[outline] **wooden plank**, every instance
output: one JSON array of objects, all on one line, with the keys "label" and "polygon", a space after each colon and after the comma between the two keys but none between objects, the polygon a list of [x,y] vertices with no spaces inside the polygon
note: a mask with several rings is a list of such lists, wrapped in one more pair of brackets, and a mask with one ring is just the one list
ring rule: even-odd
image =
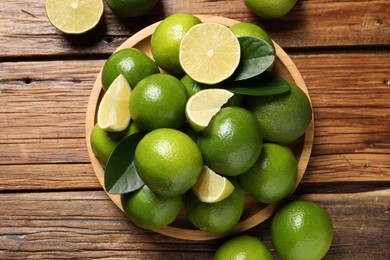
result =
[{"label": "wooden plank", "polygon": [[390,3],[386,0],[333,1],[329,0],[307,1],[300,1],[286,17],[270,21],[263,20],[249,11],[242,0],[220,1],[197,0],[177,1],[163,1],[154,12],[142,18],[126,21],[115,16],[107,6],[105,6],[104,18],[96,29],[84,35],[78,36],[70,36],[64,35],[51,26],[45,14],[44,5],[41,0],[24,1],[20,0],[2,0],[0,6],[0,57],[20,57],[49,55],[98,54],[110,54],[126,39],[139,30],[173,13],[182,12],[223,16],[241,21],[257,23],[270,33],[272,38],[285,48],[318,47],[390,45],[390,17],[387,12],[390,8]]},{"label": "wooden plank", "polygon": [[[0,194],[0,237],[2,242],[0,246],[0,258],[4,259],[15,258],[99,258],[117,258],[122,257],[134,259],[171,259],[179,257],[181,259],[211,259],[215,251],[224,239],[200,242],[175,239],[141,229],[133,225],[125,216],[107,197],[104,192],[94,191],[81,192],[15,193]],[[390,226],[385,224],[390,222],[390,189],[367,192],[344,194],[316,194],[295,196],[294,199],[303,199],[318,202],[328,211],[332,218],[334,227],[334,237],[331,249],[324,259],[388,259],[390,255]],[[270,219],[245,233],[262,239],[271,248],[269,231]]]},{"label": "wooden plank", "polygon": [[[0,171],[5,178],[4,185],[0,185],[0,190],[95,188],[100,188],[94,180],[94,175],[89,165],[89,160],[86,148],[84,123],[87,104],[94,80],[105,60],[62,60],[58,61],[26,62],[0,62],[0,71],[4,72],[0,82]],[[389,85],[385,81],[389,79],[390,63],[390,54],[386,52],[354,53],[304,54],[291,55],[304,77],[314,106],[315,128],[314,147],[307,171],[303,179],[303,183],[317,183],[355,181],[390,181],[390,113],[388,101]],[[55,167],[62,167],[63,175],[59,175]],[[330,66],[338,69],[327,70]]]}]

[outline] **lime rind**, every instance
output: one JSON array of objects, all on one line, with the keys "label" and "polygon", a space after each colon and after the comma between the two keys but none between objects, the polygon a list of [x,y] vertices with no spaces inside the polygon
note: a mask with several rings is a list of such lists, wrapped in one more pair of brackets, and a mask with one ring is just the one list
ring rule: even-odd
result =
[{"label": "lime rind", "polygon": [[125,130],[128,126],[131,118],[129,108],[129,103],[131,92],[131,88],[126,79],[121,73],[112,83],[107,91],[104,95],[99,105],[97,119],[99,127],[105,131],[112,132],[117,132]]}]

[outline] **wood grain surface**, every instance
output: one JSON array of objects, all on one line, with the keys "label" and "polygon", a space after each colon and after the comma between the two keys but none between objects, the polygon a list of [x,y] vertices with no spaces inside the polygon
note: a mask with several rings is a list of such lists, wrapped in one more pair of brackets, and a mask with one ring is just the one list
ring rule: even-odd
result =
[{"label": "wood grain surface", "polygon": [[[113,51],[129,37],[141,29],[173,13],[180,12],[224,16],[228,18],[255,23],[263,27],[290,56],[303,76],[313,104],[315,124],[313,149],[306,173],[293,198],[316,201],[328,210],[332,218],[335,232],[332,246],[324,259],[390,259],[390,19],[390,1],[384,0],[361,1],[301,0],[286,17],[270,21],[262,20],[249,11],[242,0],[165,0],[150,14],[140,19],[123,20],[114,15],[106,4],[103,18],[98,27],[85,35],[67,36],[56,30],[47,20],[44,9],[44,0],[1,0],[0,6],[0,259],[51,259],[68,258],[85,259],[110,258],[143,259],[211,259],[216,249],[225,239],[206,241],[191,241],[176,239],[141,229],[133,225],[105,194],[95,176],[88,157],[85,138],[85,117],[88,100],[95,80],[104,62]],[[272,248],[269,233],[270,219],[245,233],[259,238]]]}]

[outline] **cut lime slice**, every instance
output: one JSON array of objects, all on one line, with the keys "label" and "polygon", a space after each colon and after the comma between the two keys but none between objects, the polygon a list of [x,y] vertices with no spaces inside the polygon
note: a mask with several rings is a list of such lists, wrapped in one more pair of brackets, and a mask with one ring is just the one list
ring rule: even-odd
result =
[{"label": "cut lime slice", "polygon": [[191,127],[196,131],[201,131],[206,128],[214,115],[218,113],[223,105],[235,94],[225,89],[206,89],[198,92],[191,97],[187,102],[186,107],[186,117]]},{"label": "cut lime slice", "polygon": [[180,63],[184,71],[193,79],[198,82],[212,85],[220,82],[230,77],[239,65],[240,57],[240,45],[237,38],[230,29],[223,25],[211,22],[206,22],[194,26],[185,34],[181,42],[179,56]]},{"label": "cut lime slice", "polygon": [[113,132],[117,132],[122,131],[126,129],[130,122],[129,102],[131,93],[131,88],[126,79],[121,73],[112,83],[107,91],[104,95],[99,105],[97,118],[98,124],[100,128],[106,131]]},{"label": "cut lime slice", "polygon": [[45,8],[47,16],[52,25],[64,33],[69,34],[80,34],[88,31],[95,27],[98,23],[103,13],[104,7],[102,0],[46,0]]},{"label": "cut lime slice", "polygon": [[229,196],[233,192],[234,188],[233,184],[226,178],[216,173],[212,170],[206,166],[204,166],[202,171],[196,183],[192,188],[193,191],[196,195],[200,201],[207,203],[213,203],[221,201]]}]

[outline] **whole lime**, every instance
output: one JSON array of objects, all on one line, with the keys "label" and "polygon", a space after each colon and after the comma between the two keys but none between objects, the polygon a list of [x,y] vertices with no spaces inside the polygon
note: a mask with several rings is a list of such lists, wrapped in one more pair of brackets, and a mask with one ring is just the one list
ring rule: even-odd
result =
[{"label": "whole lime", "polygon": [[250,193],[254,198],[263,203],[268,203],[277,202],[285,198],[293,189],[297,176],[297,163],[293,154],[289,148],[277,144],[265,143],[263,146],[260,156],[254,165],[247,171],[239,176],[239,182],[244,190]]},{"label": "whole lime", "polygon": [[130,99],[129,107],[131,116],[137,126],[144,130],[149,131],[159,128],[172,128],[179,129],[185,122],[185,108],[187,100],[187,92],[180,80],[168,74],[155,74],[147,77],[140,81],[133,90]]},{"label": "whole lime", "polygon": [[236,176],[248,170],[256,161],[261,152],[262,144],[262,135],[261,130],[254,115],[244,108],[238,107],[224,107],[214,116],[207,127],[202,131],[197,140],[198,145],[201,151],[206,164],[217,173],[228,176]]},{"label": "whole lime", "polygon": [[276,252],[282,259],[303,260],[319,259],[323,258],[329,249],[333,238],[333,230],[332,221],[327,211],[318,204],[314,202],[301,200],[293,201],[282,207],[274,216],[271,223],[271,238],[273,246]]},{"label": "whole lime", "polygon": [[121,194],[121,203],[124,210],[129,219],[135,224],[146,229],[158,229],[166,226],[175,220],[182,206],[183,200],[181,196],[169,197],[162,196],[152,191],[145,185],[140,189],[131,193]]},{"label": "whole lime", "polygon": [[192,191],[192,190],[187,193],[185,197],[185,209],[188,218],[193,225],[204,231],[212,233],[221,234],[228,232],[238,223],[244,208],[244,196],[237,183],[232,193],[226,198],[221,201],[213,203],[208,203],[200,201]]},{"label": "whole lime", "polygon": [[188,136],[182,132],[174,129],[164,128],[159,128],[145,135],[141,140],[137,146],[135,153],[134,163],[139,175],[144,182],[151,190],[164,196],[175,196],[183,194],[191,188],[195,183],[203,167],[203,161],[201,153],[195,142]]},{"label": "whole lime", "polygon": [[188,31],[191,27],[197,24],[201,23],[200,19],[195,16],[191,14],[185,13],[177,13],[169,16],[164,19],[157,27],[152,36],[150,45],[153,57],[157,64],[163,69],[173,74],[182,74],[183,70],[181,67],[179,60],[179,50],[181,41],[183,37]]},{"label": "whole lime", "polygon": [[221,260],[246,259],[251,260],[249,259],[258,260],[273,260],[273,257],[269,249],[263,242],[256,238],[251,236],[245,235],[240,235],[232,238],[228,240],[221,245],[216,252],[214,256],[214,260]]},{"label": "whole lime", "polygon": [[255,24],[246,22],[241,22],[236,24],[235,24],[229,28],[233,31],[232,32],[237,36],[235,37],[250,36],[257,37],[261,39],[262,39],[268,43],[275,49],[274,44],[270,37],[268,33],[259,26]]},{"label": "whole lime", "polygon": [[287,14],[293,7],[296,4],[297,0],[246,0],[244,1],[248,8],[257,15],[263,18],[268,19],[272,19],[281,17]]},{"label": "whole lime", "polygon": [[158,1],[159,0],[106,0],[107,3],[109,7],[113,12],[119,16],[127,18],[136,17],[142,16],[150,12],[156,5]]},{"label": "whole lime", "polygon": [[278,95],[262,96],[253,96],[249,97],[246,103],[246,107],[254,114],[261,128],[265,140],[270,142],[279,143],[287,143],[295,140],[304,134],[312,118],[312,110],[310,100],[302,90],[296,85],[291,83],[290,86],[291,87],[290,91]]},{"label": "whole lime", "polygon": [[131,88],[134,88],[137,83],[144,78],[150,75],[154,74],[159,73],[159,69],[155,62],[145,54],[141,51],[135,48],[126,48],[118,51],[114,53],[108,58],[103,67],[101,76],[102,80],[103,89],[107,90],[113,81],[121,74],[123,74],[130,85]]}]

